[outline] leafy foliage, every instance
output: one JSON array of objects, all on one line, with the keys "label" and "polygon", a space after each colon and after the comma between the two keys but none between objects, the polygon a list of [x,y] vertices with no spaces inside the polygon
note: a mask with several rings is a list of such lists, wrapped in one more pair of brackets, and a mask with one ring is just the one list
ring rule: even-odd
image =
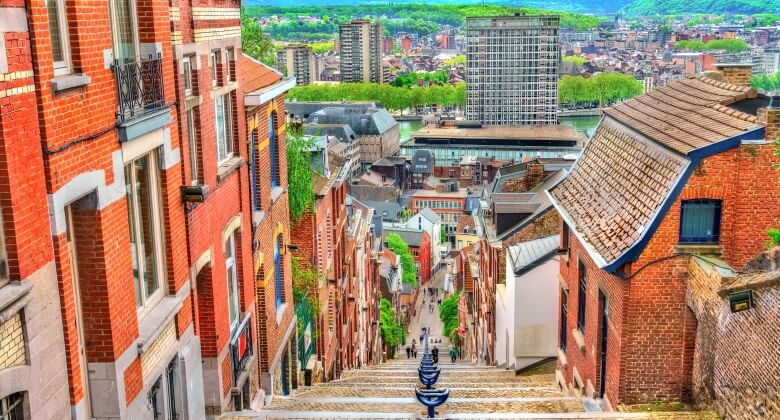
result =
[{"label": "leafy foliage", "polygon": [[749,48],[746,42],[740,39],[717,39],[704,43],[698,40],[687,40],[679,41],[675,44],[675,48],[679,50],[704,51],[709,51],[724,50],[728,52],[735,53],[745,51]]},{"label": "leafy foliage", "polygon": [[288,190],[290,219],[294,222],[298,221],[305,211],[310,207],[314,200],[312,173],[312,166],[309,153],[312,144],[311,140],[304,138],[300,130],[296,130],[292,126],[288,126],[287,133],[287,154]]},{"label": "leafy foliage", "polygon": [[302,101],[379,101],[390,110],[401,110],[420,105],[464,106],[466,98],[465,84],[419,87],[405,88],[385,84],[367,83],[341,83],[333,85],[308,85],[295,87],[289,91],[287,98]]},{"label": "leafy foliage", "polygon": [[780,0],[637,0],[621,9],[628,17],[679,14],[685,14],[700,13],[705,14],[720,13],[743,14],[765,13],[780,10]]},{"label": "leafy foliage", "polygon": [[444,66],[451,67],[455,67],[459,65],[466,65],[466,56],[464,55],[457,55],[452,58],[445,61],[443,62]]},{"label": "leafy foliage", "polygon": [[241,27],[242,49],[243,52],[267,65],[272,66],[276,63],[276,49],[271,39],[271,37],[264,33],[262,28],[255,19],[247,17],[242,14],[241,19]]},{"label": "leafy foliage", "polygon": [[333,50],[334,46],[333,42],[329,42],[325,41],[327,42],[319,42],[311,43],[308,45],[312,48],[312,52],[315,54],[322,54]]},{"label": "leafy foliage", "polygon": [[384,342],[388,346],[390,354],[388,356],[393,358],[397,346],[406,341],[406,330],[400,323],[398,320],[394,310],[392,309],[391,302],[383,298],[380,301],[380,332]]},{"label": "leafy foliage", "polygon": [[400,258],[403,271],[403,277],[402,279],[403,283],[412,284],[416,284],[417,274],[417,268],[411,254],[407,243],[396,233],[393,233],[386,236],[387,247],[399,256]]},{"label": "leafy foliage", "polygon": [[442,303],[439,309],[439,316],[444,325],[442,335],[449,337],[453,330],[457,331],[458,323],[458,302],[462,291],[458,291],[442,301]]},{"label": "leafy foliage", "polygon": [[762,74],[753,76],[751,83],[752,86],[767,93],[780,91],[780,71],[771,75]]},{"label": "leafy foliage", "polygon": [[643,84],[629,75],[617,73],[601,73],[589,78],[577,76],[564,75],[559,82],[558,91],[559,103],[563,105],[585,105],[596,106],[601,101],[604,106],[639,95],[643,92]]},{"label": "leafy foliage", "polygon": [[449,80],[449,73],[445,70],[441,69],[433,72],[411,72],[398,75],[392,84],[397,87],[409,87],[416,86],[421,79],[425,84],[432,85],[445,85]]}]

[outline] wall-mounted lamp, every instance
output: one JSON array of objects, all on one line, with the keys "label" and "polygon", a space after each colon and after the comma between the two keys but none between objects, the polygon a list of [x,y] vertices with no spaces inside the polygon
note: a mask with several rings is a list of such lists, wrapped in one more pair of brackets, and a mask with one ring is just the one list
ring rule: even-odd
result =
[{"label": "wall-mounted lamp", "polygon": [[730,306],[731,312],[734,313],[744,311],[753,308],[753,297],[752,290],[747,290],[745,291],[737,292],[728,294],[728,298]]},{"label": "wall-mounted lamp", "polygon": [[185,202],[202,202],[205,200],[207,193],[207,187],[204,185],[191,185],[189,186],[181,186],[180,188],[182,195],[182,200]]}]

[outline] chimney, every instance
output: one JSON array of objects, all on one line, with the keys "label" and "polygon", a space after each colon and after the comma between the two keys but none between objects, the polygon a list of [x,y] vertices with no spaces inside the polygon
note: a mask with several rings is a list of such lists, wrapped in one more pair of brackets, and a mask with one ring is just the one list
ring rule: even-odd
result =
[{"label": "chimney", "polygon": [[773,142],[777,139],[780,139],[780,95],[775,95],[770,97],[770,104],[765,108],[760,108],[757,114],[759,122],[760,123],[765,126],[765,139],[769,142]]},{"label": "chimney", "polygon": [[752,64],[728,63],[724,63],[722,64],[717,64],[716,67],[723,75],[726,82],[736,85],[749,87],[751,83],[752,73]]}]

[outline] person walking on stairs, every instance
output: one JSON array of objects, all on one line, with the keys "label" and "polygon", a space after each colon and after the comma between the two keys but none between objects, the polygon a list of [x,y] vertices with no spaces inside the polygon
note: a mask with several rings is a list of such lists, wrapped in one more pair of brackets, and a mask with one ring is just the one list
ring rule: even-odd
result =
[{"label": "person walking on stairs", "polygon": [[454,363],[456,362],[457,356],[457,350],[454,348],[456,347],[451,347],[449,351],[449,354],[451,358],[451,362]]},{"label": "person walking on stairs", "polygon": [[411,356],[411,349],[407,344],[406,349],[407,358],[408,360]]},{"label": "person walking on stairs", "polygon": [[438,364],[438,359],[439,351],[437,347],[435,345],[432,351],[431,351],[433,359],[434,364]]}]

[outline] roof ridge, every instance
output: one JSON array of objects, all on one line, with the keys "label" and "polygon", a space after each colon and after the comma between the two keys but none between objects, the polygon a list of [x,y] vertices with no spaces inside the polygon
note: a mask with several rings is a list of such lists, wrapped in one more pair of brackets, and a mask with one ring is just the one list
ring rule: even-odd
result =
[{"label": "roof ridge", "polygon": [[748,114],[730,107],[720,104],[713,104],[709,107],[715,110],[745,121],[754,123],[758,122],[758,118],[754,115]]},{"label": "roof ridge", "polygon": [[703,82],[716,87],[726,90],[738,93],[746,93],[752,90],[756,90],[751,87],[734,84],[726,81],[720,81],[709,77],[705,75],[694,75],[690,78],[697,79]]}]

